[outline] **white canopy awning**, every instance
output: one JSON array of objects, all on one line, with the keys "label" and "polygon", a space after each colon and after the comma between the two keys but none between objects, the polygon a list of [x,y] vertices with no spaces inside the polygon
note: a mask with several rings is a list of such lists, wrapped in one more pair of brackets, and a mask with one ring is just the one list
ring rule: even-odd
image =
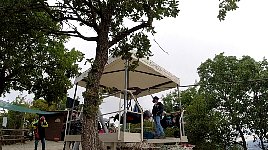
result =
[{"label": "white canopy awning", "polygon": [[[131,90],[136,97],[140,97],[156,93],[173,88],[177,87],[180,83],[179,78],[173,75],[169,72],[152,61],[143,58],[139,60],[139,66],[133,71],[129,71],[129,90]],[[120,58],[116,58],[110,57],[108,60],[107,64],[104,69],[104,72],[101,78],[100,84],[102,87],[106,87],[113,88],[118,90],[124,90],[125,82],[125,61]],[[86,78],[90,69],[88,69],[78,77],[75,79],[75,83],[78,83],[79,86],[86,87],[86,84],[84,78]],[[138,60],[133,55],[133,60]]]}]

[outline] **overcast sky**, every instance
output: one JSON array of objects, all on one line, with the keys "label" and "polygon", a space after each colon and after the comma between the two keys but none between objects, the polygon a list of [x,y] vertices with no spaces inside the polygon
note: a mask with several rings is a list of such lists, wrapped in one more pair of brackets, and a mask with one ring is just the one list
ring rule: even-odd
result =
[{"label": "overcast sky", "polygon": [[[181,10],[177,18],[166,18],[154,24],[157,33],[153,37],[169,55],[163,52],[153,40],[151,49],[154,55],[150,59],[170,72],[178,77],[181,81],[181,85],[186,85],[193,84],[197,79],[198,81],[197,67],[208,58],[212,58],[217,54],[223,52],[227,55],[231,55],[239,57],[244,55],[248,55],[252,57],[256,60],[260,60],[268,55],[268,44],[267,40],[268,32],[268,20],[267,22],[268,14],[268,0],[243,0],[238,3],[239,9],[233,12],[228,12],[227,16],[225,21],[220,22],[217,17],[218,13],[218,5],[219,1],[213,0],[180,0],[179,8]],[[94,58],[95,42],[87,42],[77,38],[71,38],[69,42],[65,45],[69,48],[75,48],[85,53],[87,58]],[[111,105],[114,100],[105,100],[102,109],[103,112],[107,112],[113,106],[118,109],[118,106]],[[141,98],[141,104],[146,109],[151,109],[152,105],[150,97]],[[18,95],[18,92],[13,92],[5,98],[5,100],[12,99]],[[82,99],[81,93],[84,89],[79,87],[78,94]],[[89,67],[82,64],[81,67],[84,72]],[[74,88],[68,91],[71,97],[74,92]],[[164,93],[157,94],[160,98]],[[92,31],[82,30],[86,32],[90,33]]]}]

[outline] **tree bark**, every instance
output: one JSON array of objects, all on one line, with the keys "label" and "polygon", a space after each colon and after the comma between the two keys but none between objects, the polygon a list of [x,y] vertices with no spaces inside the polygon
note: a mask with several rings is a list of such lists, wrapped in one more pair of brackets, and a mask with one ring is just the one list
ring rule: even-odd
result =
[{"label": "tree bark", "polygon": [[99,95],[100,89],[100,80],[103,73],[103,71],[108,59],[108,50],[109,48],[108,43],[109,41],[108,36],[109,26],[105,23],[103,23],[100,27],[101,31],[98,35],[97,45],[96,50],[96,54],[94,62],[89,73],[88,74],[86,91],[83,95],[85,99],[83,114],[83,121],[84,121],[82,129],[83,129],[82,138],[82,149],[85,150],[102,150],[103,148],[101,142],[99,138],[97,127],[98,116],[99,106],[101,104],[102,100]]},{"label": "tree bark", "polygon": [[99,139],[98,132],[97,127],[96,129],[97,123],[97,115],[95,114],[93,114],[89,116],[84,115],[83,118],[83,127],[82,140],[82,149],[85,150],[101,150],[103,149],[101,143]]}]

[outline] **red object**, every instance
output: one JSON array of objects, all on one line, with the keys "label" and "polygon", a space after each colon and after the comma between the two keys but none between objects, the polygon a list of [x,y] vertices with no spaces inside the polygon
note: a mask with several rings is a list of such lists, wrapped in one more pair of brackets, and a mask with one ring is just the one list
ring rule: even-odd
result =
[{"label": "red object", "polygon": [[60,139],[57,137],[55,137],[54,140],[56,142],[58,142]]},{"label": "red object", "polygon": [[98,133],[104,133],[104,130],[102,129],[98,131],[100,132]]},{"label": "red object", "polygon": [[36,128],[34,132],[35,138],[36,139],[40,139],[39,132],[38,133],[38,128]]},{"label": "red object", "polygon": [[45,119],[45,117],[43,116],[39,119],[42,121],[46,120]]}]

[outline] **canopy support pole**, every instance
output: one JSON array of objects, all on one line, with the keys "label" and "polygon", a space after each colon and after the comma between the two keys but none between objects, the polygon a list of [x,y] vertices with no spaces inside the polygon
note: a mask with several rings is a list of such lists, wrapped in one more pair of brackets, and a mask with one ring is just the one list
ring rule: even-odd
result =
[{"label": "canopy support pole", "polygon": [[103,118],[102,111],[101,113],[100,108],[98,113],[99,117],[99,120],[106,134],[107,132],[108,134],[108,130],[107,127]]},{"label": "canopy support pole", "polygon": [[124,113],[123,117],[124,115],[123,122],[123,132],[127,131],[126,130],[126,119],[127,109],[127,105],[128,91],[127,93],[128,88],[129,84],[128,86],[129,79],[128,72],[129,62],[126,58],[125,63],[125,84],[124,99]]},{"label": "canopy support pole", "polygon": [[179,86],[177,83],[177,96],[179,100],[179,110],[181,114],[179,115],[181,115],[180,118],[179,123],[180,125],[179,124],[180,130],[180,137],[181,139],[183,134],[182,133],[182,109],[180,95]]},{"label": "canopy support pole", "polygon": [[179,86],[177,83],[177,93],[179,101],[180,113],[181,113],[180,124],[180,137],[185,136],[184,123],[183,117],[184,113],[184,109],[183,111],[180,95]]},{"label": "canopy support pole", "polygon": [[179,101],[179,107],[181,108],[179,108],[181,112],[182,109],[180,96],[179,85],[177,83],[177,94]]}]

